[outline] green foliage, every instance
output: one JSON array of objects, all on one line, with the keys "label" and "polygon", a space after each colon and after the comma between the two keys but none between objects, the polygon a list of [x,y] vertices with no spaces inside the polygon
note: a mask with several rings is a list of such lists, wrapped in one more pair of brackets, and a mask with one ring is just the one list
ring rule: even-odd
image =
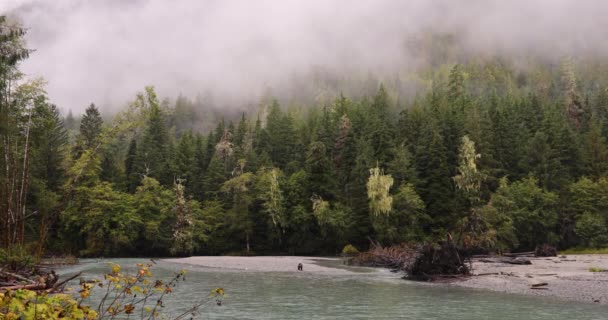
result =
[{"label": "green foliage", "polygon": [[[476,228],[472,233],[468,244],[483,247],[490,249],[506,250],[519,247],[519,241],[513,223],[513,218],[506,212],[499,210],[491,202],[490,203],[473,211],[471,215],[463,223],[463,224],[472,223]],[[497,194],[492,197],[499,197]],[[466,241],[468,239],[462,239]]]},{"label": "green foliage", "polygon": [[343,243],[347,237],[350,230],[354,222],[352,218],[352,212],[350,208],[340,203],[331,203],[318,196],[311,198],[313,205],[313,214],[321,228],[322,234],[326,237],[331,237],[336,240],[338,245]]},{"label": "green foliage", "polygon": [[0,265],[9,270],[19,270],[28,269],[34,266],[37,260],[24,246],[14,246],[9,250],[0,248]]},{"label": "green foliage", "polygon": [[22,289],[15,291],[9,291],[5,293],[0,293],[0,317],[7,320],[28,319],[98,319],[98,313],[87,306],[81,305],[70,294],[38,294],[37,292]]},{"label": "green foliage", "polygon": [[162,252],[167,250],[171,243],[172,235],[171,227],[175,224],[170,214],[173,209],[173,195],[170,190],[163,188],[157,180],[146,176],[141,182],[141,184],[134,195],[134,201],[136,213],[139,218],[142,222],[139,233],[138,249],[143,253],[153,254],[155,252]]},{"label": "green foliage", "polygon": [[419,135],[414,147],[414,162],[420,177],[416,189],[425,203],[429,214],[438,226],[446,226],[453,222],[451,215],[454,209],[452,182],[450,178],[450,170],[448,166],[447,151],[443,143],[443,138],[435,121],[431,118],[425,119],[421,126]]},{"label": "green foliage", "polygon": [[389,193],[394,181],[390,175],[384,175],[384,172],[380,168],[376,167],[371,169],[370,170],[370,176],[367,185],[367,191],[370,202],[370,210],[373,215],[377,216],[381,214],[388,215],[392,209],[393,198]]},{"label": "green foliage", "polygon": [[590,125],[589,131],[587,133],[584,137],[583,151],[585,162],[585,171],[591,176],[595,178],[605,177],[608,173],[608,148],[605,137],[602,134],[602,129],[601,124],[597,121],[593,121]]},{"label": "green foliage", "polygon": [[56,106],[44,103],[38,106],[36,111],[37,119],[33,134],[33,150],[31,167],[32,175],[37,178],[50,190],[55,192],[58,191],[64,182],[65,172],[64,162],[67,157],[68,141],[67,133],[60,115],[60,113]]},{"label": "green foliage", "polygon": [[83,140],[84,146],[85,148],[89,148],[93,146],[97,138],[101,132],[103,121],[99,112],[97,108],[93,103],[85,110],[85,114],[82,118],[80,125],[80,134]]},{"label": "green foliage", "polygon": [[86,256],[144,254],[164,254],[181,255],[190,254],[204,244],[208,239],[208,230],[199,203],[186,198],[183,185],[176,183],[173,191],[163,187],[155,178],[145,177],[134,195],[114,190],[111,184],[104,182],[76,188],[74,197],[61,216],[62,229],[60,235],[64,240],[71,244],[72,250]]},{"label": "green foliage", "polygon": [[237,176],[225,182],[222,186],[221,191],[231,196],[232,202],[232,208],[227,215],[230,222],[229,226],[232,232],[245,236],[245,244],[247,253],[249,253],[251,249],[251,245],[250,241],[253,233],[253,223],[250,210],[250,206],[253,200],[252,187],[255,177],[253,173],[248,172]]},{"label": "green foliage", "polygon": [[175,223],[173,227],[173,243],[170,249],[170,253],[173,255],[190,255],[195,249],[194,236],[193,234],[194,218],[192,210],[192,206],[190,202],[185,199],[184,188],[179,179],[174,185],[175,199],[174,211],[175,219]]},{"label": "green foliage", "polygon": [[134,209],[132,196],[115,191],[109,183],[102,182],[90,187],[84,186],[76,188],[74,199],[62,214],[62,218],[66,233],[66,237],[76,237],[84,239],[85,247],[79,254],[86,256],[95,256],[110,255],[114,252],[126,253],[132,250],[143,222]]},{"label": "green foliage", "polygon": [[143,111],[146,118],[145,129],[141,141],[137,146],[137,153],[133,171],[140,176],[149,176],[155,178],[164,185],[169,185],[172,181],[169,163],[169,137],[167,127],[165,121],[165,113],[161,108],[159,101],[153,88],[147,87],[144,94],[139,94],[135,102]]},{"label": "green foliage", "polygon": [[203,189],[205,193],[205,199],[219,199],[219,195],[220,189],[225,181],[227,180],[226,177],[225,167],[221,160],[219,156],[214,155],[211,159],[207,168],[205,176],[203,180]]},{"label": "green foliage", "polygon": [[573,247],[575,248],[570,248],[566,250],[560,251],[560,254],[566,255],[570,255],[591,254],[608,254],[608,248],[587,248]]},{"label": "green foliage", "polygon": [[581,215],[576,221],[575,230],[576,234],[582,238],[586,246],[594,248],[599,248],[608,245],[608,228],[606,224],[606,219],[598,214],[586,212]]},{"label": "green foliage", "polygon": [[384,164],[385,163],[389,162],[392,157],[394,146],[394,131],[390,115],[390,103],[387,91],[382,84],[373,98],[366,123],[366,134],[368,137],[370,146],[372,150],[374,159]]},{"label": "green foliage", "polygon": [[[213,132],[205,137],[177,128],[178,138],[169,130],[166,118],[172,110],[161,109],[153,91],[140,95],[134,104],[143,107],[145,123],[143,134],[123,146],[126,181],[138,227],[133,245],[122,248],[128,251],[168,252],[173,245],[178,216],[174,197],[167,188],[169,175],[182,179],[184,203],[192,215],[191,233],[186,238],[193,244],[183,253],[239,251],[254,244],[262,250],[322,250],[350,240],[358,245],[371,235],[384,242],[418,241],[450,231],[469,230],[460,240],[500,249],[531,247],[540,242],[555,242],[569,224],[570,242],[583,241],[582,222],[575,226],[584,210],[575,207],[582,195],[572,191],[566,192],[574,201],[557,216],[557,200],[554,193],[545,190],[571,190],[568,183],[584,170],[602,175],[601,170],[577,165],[578,156],[568,156],[577,133],[569,128],[565,117],[553,106],[545,106],[534,96],[527,96],[519,101],[493,93],[486,98],[490,107],[472,102],[477,98],[468,91],[466,82],[476,78],[462,64],[452,70],[449,84],[436,86],[428,97],[417,99],[411,109],[401,113],[397,131],[391,119],[392,107],[387,89],[382,85],[372,100],[351,101],[342,96],[331,107],[313,108],[308,119],[281,110],[277,102],[267,105],[267,117],[252,126],[244,114],[238,123],[220,121]],[[89,162],[78,161],[72,171],[83,162],[90,189],[99,175],[103,176],[104,161],[91,154]],[[590,127],[588,147],[583,155],[599,154],[604,143],[597,130]],[[165,159],[152,171],[141,148],[158,153],[153,160]],[[538,177],[543,189],[531,187],[528,179],[518,180],[530,174]],[[512,185],[497,182],[507,174],[515,181]],[[368,170],[374,165],[387,168],[388,174]],[[309,146],[305,157],[294,154],[294,150],[303,150],[303,146]],[[86,245],[61,233],[82,250]],[[145,182],[148,177],[158,177],[156,185]],[[486,150],[488,156],[480,157],[476,148]],[[594,192],[590,198],[600,199],[600,193]],[[141,190],[133,188],[142,183],[147,185]],[[203,201],[201,206],[187,197]],[[390,193],[395,180],[398,188]]]},{"label": "green foliage", "polygon": [[265,136],[268,141],[262,141],[268,149],[266,150],[270,156],[273,164],[280,168],[285,168],[288,163],[294,158],[294,153],[297,141],[296,140],[297,138],[293,122],[293,119],[290,114],[283,114],[278,103],[275,99],[269,108],[269,112],[266,121]]},{"label": "green foliage", "polygon": [[412,156],[410,151],[405,147],[399,147],[395,153],[395,157],[388,165],[388,172],[394,179],[397,185],[404,183],[411,183],[415,185],[418,181],[418,174],[414,165],[412,162]]},{"label": "green foliage", "polygon": [[256,179],[256,193],[258,194],[258,198],[262,201],[263,210],[269,217],[273,228],[277,230],[280,234],[284,233],[286,226],[285,203],[280,181],[282,178],[282,172],[277,168],[263,168],[258,171]]},{"label": "green foliage", "polygon": [[431,218],[425,212],[425,205],[414,189],[413,185],[409,184],[403,184],[394,196],[393,207],[390,215],[372,215],[372,224],[379,240],[388,243],[398,243],[412,241],[421,241],[425,239],[425,234],[424,229],[429,226]]},{"label": "green foliage", "polygon": [[608,216],[606,213],[608,209],[608,181],[605,177],[595,181],[588,178],[582,178],[569,186],[568,202],[565,206],[564,215],[564,228],[566,232],[571,229],[573,230],[575,235],[581,239],[583,244],[588,246],[597,247],[604,245],[606,241],[605,233],[608,220]]},{"label": "green foliage", "polygon": [[[557,239],[555,233],[557,226],[558,219],[557,210],[557,195],[553,193],[542,190],[538,185],[538,181],[534,178],[527,178],[509,184],[506,179],[502,179],[500,186],[496,193],[493,197],[490,205],[497,210],[495,214],[505,227],[509,225],[509,221],[502,217],[508,217],[512,220],[513,226],[513,231],[522,247],[532,249],[541,244],[548,243],[555,243]],[[503,233],[507,235],[511,232],[506,230]],[[504,238],[512,238],[510,235]]]},{"label": "green foliage", "polygon": [[131,139],[125,160],[125,174],[127,181],[126,180],[127,186],[127,190],[130,192],[134,192],[136,189],[141,179],[140,180],[139,174],[136,170],[137,152],[137,143],[136,139]]},{"label": "green foliage", "polygon": [[[367,245],[369,236],[384,242],[418,241],[452,234],[465,243],[501,249],[532,249],[535,245],[547,242],[567,246],[606,246],[608,195],[608,79],[602,66],[592,59],[565,60],[558,66],[531,58],[530,69],[515,67],[513,61],[483,57],[467,59],[451,54],[445,37],[430,38],[429,67],[400,72],[380,83],[376,77],[329,79],[320,74],[312,85],[302,84],[297,97],[267,95],[259,105],[237,113],[224,110],[207,97],[191,101],[181,95],[172,103],[158,98],[153,88],[148,86],[114,120],[103,123],[99,111],[92,103],[79,123],[70,112],[64,120],[56,107],[49,102],[41,79],[24,82],[17,66],[29,53],[23,41],[25,30],[0,18],[0,168],[0,244],[5,248],[40,237],[39,249],[49,242],[54,249],[87,255],[156,255],[217,254],[254,249],[259,252],[336,253],[344,244]],[[411,95],[412,83],[418,94]]]},{"label": "green foliage", "polygon": [[458,189],[462,190],[467,196],[472,205],[476,203],[480,200],[480,195],[481,183],[483,179],[483,175],[478,171],[476,162],[482,156],[476,153],[475,147],[475,143],[469,139],[469,137],[465,135],[462,139],[462,143],[460,147],[459,157],[458,174],[453,178]]}]

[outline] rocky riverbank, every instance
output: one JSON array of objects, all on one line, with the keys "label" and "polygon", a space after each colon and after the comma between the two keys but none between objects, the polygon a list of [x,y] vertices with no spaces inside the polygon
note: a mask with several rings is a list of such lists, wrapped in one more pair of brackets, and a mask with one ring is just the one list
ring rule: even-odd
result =
[{"label": "rocky riverbank", "polygon": [[[529,258],[532,264],[525,265],[496,262],[483,262],[477,259],[472,262],[472,275],[459,278],[446,284],[444,282],[433,284],[488,290],[507,293],[553,297],[559,299],[589,303],[608,304],[608,272],[601,272],[602,269],[608,269],[608,255],[570,255],[566,256],[542,258]],[[270,256],[248,257],[224,256],[202,256],[164,260],[170,262],[190,264],[214,268],[230,269],[261,272],[297,272],[298,263],[303,263],[303,272],[309,272],[330,274],[349,273],[353,271],[328,266],[323,262],[330,262],[336,258],[303,257],[297,256]]]},{"label": "rocky riverbank", "polygon": [[591,303],[608,304],[608,271],[608,255],[569,255],[567,256],[540,258],[529,258],[532,264],[526,265],[518,265],[495,262],[483,262],[478,259],[473,261],[473,271],[472,276],[465,278],[461,281],[453,281],[450,285],[509,293],[555,297],[561,299]]}]

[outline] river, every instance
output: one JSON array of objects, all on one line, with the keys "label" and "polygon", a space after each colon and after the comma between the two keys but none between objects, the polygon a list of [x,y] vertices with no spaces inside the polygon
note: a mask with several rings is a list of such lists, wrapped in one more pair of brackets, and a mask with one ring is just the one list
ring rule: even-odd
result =
[{"label": "river", "polygon": [[[153,268],[154,278],[169,279],[173,273],[183,269],[187,270],[186,281],[180,283],[165,301],[164,314],[175,314],[207,296],[212,288],[223,287],[228,295],[220,306],[210,302],[195,319],[414,319],[418,320],[433,319],[500,319],[537,320],[608,319],[608,306],[565,302],[548,298],[513,295],[452,287],[448,285],[433,285],[402,280],[398,275],[385,270],[353,268],[346,272],[328,275],[304,272],[259,272],[210,268],[159,261]],[[60,269],[59,274],[68,275],[82,270],[84,278],[103,278],[103,274],[109,270],[108,262],[115,262],[125,266],[132,266],[137,262],[147,262],[143,259],[108,259],[100,261],[84,259],[81,264]],[[339,261],[335,260],[334,266],[339,267]]]}]

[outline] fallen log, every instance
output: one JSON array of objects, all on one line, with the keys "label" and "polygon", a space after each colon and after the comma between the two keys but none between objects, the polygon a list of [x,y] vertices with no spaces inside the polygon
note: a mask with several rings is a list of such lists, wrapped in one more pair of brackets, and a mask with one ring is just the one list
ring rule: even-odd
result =
[{"label": "fallen log", "polygon": [[59,278],[55,272],[52,269],[49,273],[38,275],[34,274],[31,276],[37,280],[28,279],[23,276],[4,271],[1,271],[0,274],[10,277],[12,279],[18,279],[29,283],[24,284],[13,281],[6,281],[0,282],[0,293],[11,290],[11,291],[23,289],[34,291],[45,292],[51,293],[61,291],[66,283],[82,274],[78,273],[58,283]]},{"label": "fallen log", "polygon": [[503,256],[508,257],[534,257],[535,255],[535,251],[529,251],[529,252],[511,253],[504,253]]},{"label": "fallen log", "polygon": [[532,284],[531,287],[534,288],[543,287],[548,285],[548,283],[546,282],[541,282],[543,283]]},{"label": "fallen log", "polygon": [[531,265],[532,263],[529,259],[517,258],[513,259],[505,260],[503,262],[508,264],[521,265]]},{"label": "fallen log", "polygon": [[503,263],[508,264],[527,265],[532,264],[530,260],[528,259],[523,258],[519,257],[498,257],[500,258],[488,259],[479,259],[474,261],[485,263]]},{"label": "fallen log", "polygon": [[36,284],[19,285],[9,286],[0,288],[0,292],[5,292],[9,290],[14,291],[14,290],[25,289],[34,291],[45,290],[47,289],[46,284],[34,283]]},{"label": "fallen log", "polygon": [[60,282],[55,283],[52,287],[52,289],[56,290],[60,288],[68,282],[80,276],[81,274],[81,272],[78,273]]},{"label": "fallen log", "polygon": [[428,244],[424,246],[412,264],[405,268],[409,278],[417,280],[430,281],[436,280],[437,276],[452,275],[459,277],[469,275],[470,271],[460,250],[453,242],[449,240],[437,245]]},{"label": "fallen log", "polygon": [[535,252],[535,256],[538,257],[553,257],[557,256],[557,248],[548,244],[544,244],[536,247]]},{"label": "fallen log", "polygon": [[17,274],[11,272],[0,270],[0,274],[4,275],[5,277],[9,276],[8,277],[16,279],[27,282],[31,284],[35,283],[36,282],[32,280]]}]

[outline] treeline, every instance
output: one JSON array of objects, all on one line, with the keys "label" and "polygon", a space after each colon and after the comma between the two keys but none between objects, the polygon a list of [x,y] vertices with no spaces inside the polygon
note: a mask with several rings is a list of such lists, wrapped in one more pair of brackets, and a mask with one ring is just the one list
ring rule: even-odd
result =
[{"label": "treeline", "polygon": [[[413,97],[402,97],[392,85],[377,85],[376,94],[351,99],[339,94],[333,101],[304,106],[279,104],[276,100],[264,98],[257,113],[219,121],[210,133],[192,126],[193,104],[183,97],[172,103],[161,103],[152,88],[147,88],[115,120],[104,121],[95,105],[88,107],[83,117],[63,116],[47,98],[40,81],[11,86],[19,78],[18,61],[27,57],[19,32],[10,33],[5,25],[2,30],[4,48],[1,64],[2,119],[1,124],[2,244],[5,248],[37,242],[39,249],[85,256],[256,253],[323,254],[339,252],[347,243],[364,248],[371,238],[385,244],[441,240],[448,234],[465,245],[500,250],[526,250],[547,242],[561,248],[608,245],[608,144],[608,79],[602,66],[565,59],[557,66],[539,63],[522,71],[501,60],[469,61],[437,67],[420,76],[427,80],[428,90]],[[14,52],[12,61],[4,52]]]},{"label": "treeline", "polygon": [[[139,129],[107,144],[88,174],[88,183],[81,182],[56,226],[60,248],[87,255],[192,253],[211,254],[242,252],[334,253],[347,243],[365,247],[369,237],[388,243],[439,239],[449,232],[470,244],[503,249],[533,249],[537,244],[551,243],[563,248],[573,246],[601,246],[606,244],[606,176],[608,151],[603,130],[606,115],[601,107],[605,91],[599,90],[595,107],[580,97],[577,88],[567,92],[569,65],[567,61],[561,66],[558,94],[547,99],[533,93],[492,92],[475,95],[466,87],[470,74],[464,66],[453,67],[446,82],[400,111],[382,85],[375,96],[354,101],[339,96],[332,105],[284,110],[273,100],[253,120],[244,115],[235,122],[219,122],[215,130],[205,135],[175,126],[176,108],[162,108],[151,88],[135,102],[143,112]],[[104,127],[94,105],[84,115],[72,149],[72,158],[93,145]],[[176,246],[179,218],[185,242]],[[180,199],[178,188],[186,191]]]}]

